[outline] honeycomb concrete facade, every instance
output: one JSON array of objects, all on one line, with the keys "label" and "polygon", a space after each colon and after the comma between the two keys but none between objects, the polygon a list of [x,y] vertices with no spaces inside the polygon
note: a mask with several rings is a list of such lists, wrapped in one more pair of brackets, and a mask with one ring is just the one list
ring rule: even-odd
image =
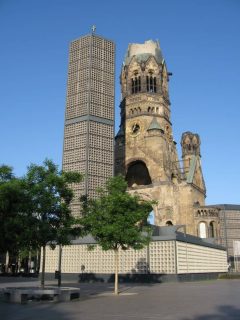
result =
[{"label": "honeycomb concrete facade", "polygon": [[[219,273],[227,271],[227,263],[226,252],[222,247],[205,242],[195,237],[184,236],[183,234],[178,232],[177,234],[167,234],[160,236],[153,236],[152,240],[148,246],[140,250],[129,249],[120,251],[119,258],[119,270],[120,274],[148,274],[163,275],[192,274]],[[110,250],[105,252],[91,237],[86,237],[72,242],[71,246],[64,246],[62,254],[62,271],[63,275],[70,274],[77,277],[83,273],[93,275],[97,279],[103,276],[114,274],[114,252]],[[54,251],[48,246],[46,253],[46,273],[53,274],[58,268],[59,251],[57,247]],[[89,246],[94,246],[94,250],[89,250]]]},{"label": "honeycomb concrete facade", "polygon": [[83,195],[87,195],[92,198],[96,197],[96,188],[104,186],[107,178],[113,175],[113,169],[114,155],[113,151],[114,145],[114,92],[115,70],[115,43],[93,33],[71,42],[70,46],[68,76],[66,109],[65,118],[64,143],[63,152],[63,171],[76,171],[84,174],[84,181],[79,184],[75,184],[72,186],[75,193],[75,198],[72,204],[72,213],[77,216],[80,212],[79,196]]}]

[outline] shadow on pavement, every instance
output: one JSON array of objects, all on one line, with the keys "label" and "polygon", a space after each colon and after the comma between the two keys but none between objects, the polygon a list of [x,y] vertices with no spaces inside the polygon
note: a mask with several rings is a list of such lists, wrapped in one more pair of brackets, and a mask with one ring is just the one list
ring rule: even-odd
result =
[{"label": "shadow on pavement", "polygon": [[218,307],[218,312],[215,314],[209,314],[197,316],[193,318],[183,318],[180,320],[236,320],[240,319],[240,309],[229,305],[223,305]]},{"label": "shadow on pavement", "polygon": [[1,320],[21,320],[19,319],[29,320],[33,319],[38,320],[42,319],[61,320],[72,320],[72,315],[69,309],[69,311],[68,311],[61,309],[56,309],[56,305],[52,304],[52,305],[46,303],[36,304],[35,303],[27,305],[21,305],[11,304],[11,305],[6,303],[4,304],[0,303],[1,315]]}]

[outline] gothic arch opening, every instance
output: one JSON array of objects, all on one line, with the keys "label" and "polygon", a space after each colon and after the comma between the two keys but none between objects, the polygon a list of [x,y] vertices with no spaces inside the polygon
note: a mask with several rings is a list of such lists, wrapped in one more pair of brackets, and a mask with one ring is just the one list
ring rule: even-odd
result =
[{"label": "gothic arch opening", "polygon": [[140,92],[141,92],[141,77],[139,76],[135,76],[135,77],[131,79],[132,94],[134,94]]},{"label": "gothic arch opening", "polygon": [[207,227],[206,223],[202,221],[202,222],[199,223],[198,228],[198,233],[200,238],[207,238]]},{"label": "gothic arch opening", "polygon": [[166,226],[173,226],[172,220],[171,222],[169,219],[166,223]]},{"label": "gothic arch opening", "polygon": [[[156,225],[156,219],[157,213],[158,211],[156,203],[155,205],[153,205],[150,212],[149,213],[147,220],[148,223],[152,225]],[[146,201],[151,201],[155,200],[152,196],[152,195],[147,192],[149,191],[138,191],[140,190],[134,192],[134,194],[137,194],[140,198],[141,200]]]},{"label": "gothic arch opening", "polygon": [[132,187],[134,184],[139,185],[148,185],[152,183],[148,170],[145,163],[142,161],[133,161],[129,166],[127,171],[126,178],[128,185],[128,187]]},{"label": "gothic arch opening", "polygon": [[156,77],[152,76],[152,74],[148,74],[150,75],[146,76],[147,92],[151,92],[154,93],[152,92],[156,93],[157,92],[156,87],[157,87],[156,84]]}]

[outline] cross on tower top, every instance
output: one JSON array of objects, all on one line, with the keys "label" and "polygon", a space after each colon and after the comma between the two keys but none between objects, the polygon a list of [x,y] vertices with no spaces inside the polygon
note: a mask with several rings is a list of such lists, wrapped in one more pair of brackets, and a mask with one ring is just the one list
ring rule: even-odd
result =
[{"label": "cross on tower top", "polygon": [[92,33],[95,33],[96,29],[96,26],[94,24],[91,29],[92,29]]}]

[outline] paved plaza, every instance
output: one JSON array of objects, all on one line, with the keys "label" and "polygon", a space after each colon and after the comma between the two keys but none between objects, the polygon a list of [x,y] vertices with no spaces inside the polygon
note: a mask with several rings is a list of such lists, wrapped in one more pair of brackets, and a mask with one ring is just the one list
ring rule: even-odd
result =
[{"label": "paved plaza", "polygon": [[[152,284],[148,285],[142,284],[125,284],[120,286],[121,295],[117,296],[112,295],[113,288],[113,284],[87,284],[65,283],[63,285],[81,288],[81,296],[80,300],[62,303],[48,302],[31,302],[26,305],[11,304],[0,302],[0,320],[7,320],[93,320],[182,320],[233,320],[240,319],[240,280],[214,280],[211,281],[176,283]],[[24,282],[25,279],[18,279],[16,284],[16,279],[0,277],[0,288],[8,286],[38,285],[39,281],[28,279]]]}]

